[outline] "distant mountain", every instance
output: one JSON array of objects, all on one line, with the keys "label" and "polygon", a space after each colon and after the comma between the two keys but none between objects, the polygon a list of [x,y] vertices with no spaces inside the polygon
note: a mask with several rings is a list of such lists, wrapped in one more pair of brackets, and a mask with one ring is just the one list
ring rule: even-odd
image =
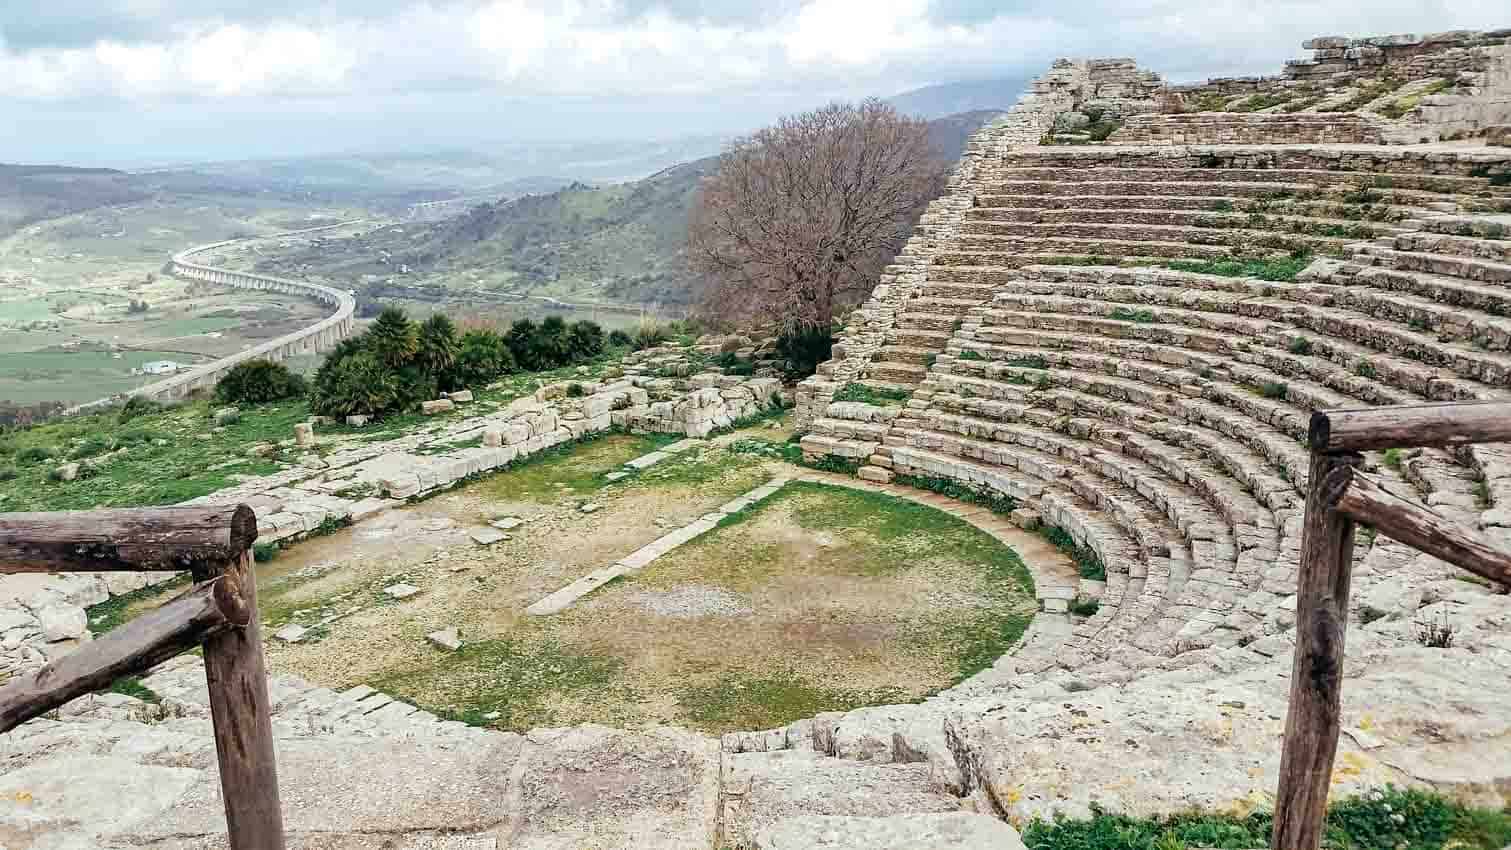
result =
[{"label": "distant mountain", "polygon": [[897,95],[886,100],[901,112],[931,120],[954,115],[979,111],[1005,112],[1013,106],[1029,83],[1027,79],[1002,78],[996,79],[948,83],[924,87]]},{"label": "distant mountain", "polygon": [[114,206],[136,202],[149,197],[150,189],[128,174],[110,169],[76,168],[58,166],[12,165],[0,163],[0,237],[34,222],[104,206]]},{"label": "distant mountain", "polygon": [[[628,303],[685,305],[693,299],[695,282],[685,263],[687,220],[700,180],[718,169],[718,157],[705,157],[666,169],[639,181],[602,186],[576,183],[554,192],[477,205],[463,214],[432,224],[382,227],[350,240],[329,240],[300,251],[263,260],[258,267],[273,274],[309,271],[362,288],[368,297],[443,297],[448,292],[511,292],[571,300],[586,299]],[[969,136],[998,113],[979,110],[930,122],[931,141],[942,159],[957,160]]]}]

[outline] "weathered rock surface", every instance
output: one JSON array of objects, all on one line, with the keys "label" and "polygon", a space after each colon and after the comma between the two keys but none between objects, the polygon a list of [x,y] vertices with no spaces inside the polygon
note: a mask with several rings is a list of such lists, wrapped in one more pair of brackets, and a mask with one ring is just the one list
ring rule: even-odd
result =
[{"label": "weathered rock surface", "polygon": [[979,814],[961,813],[957,814],[911,814],[888,817],[800,817],[787,820],[761,830],[751,845],[754,850],[1025,850],[1025,845],[1012,827],[993,817]]}]

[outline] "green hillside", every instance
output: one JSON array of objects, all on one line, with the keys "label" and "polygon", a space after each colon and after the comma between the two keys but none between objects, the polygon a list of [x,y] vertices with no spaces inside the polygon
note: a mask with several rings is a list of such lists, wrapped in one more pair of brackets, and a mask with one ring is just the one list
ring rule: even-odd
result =
[{"label": "green hillside", "polygon": [[[687,220],[700,180],[717,169],[717,156],[672,167],[639,181],[597,187],[576,183],[556,192],[477,206],[462,215],[433,224],[396,224],[338,242],[330,241],[262,261],[257,268],[270,274],[317,274],[358,289],[369,298],[412,298],[433,301],[452,293],[504,293],[571,300],[683,306],[695,300],[695,279],[685,265]],[[981,110],[930,121],[930,137],[941,158],[954,161],[971,135],[999,113]]]}]

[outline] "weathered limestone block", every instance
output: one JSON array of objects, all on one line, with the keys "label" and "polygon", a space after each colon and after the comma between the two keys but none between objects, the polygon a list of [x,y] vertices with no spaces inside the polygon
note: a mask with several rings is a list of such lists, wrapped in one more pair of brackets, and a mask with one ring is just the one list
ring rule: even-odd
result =
[{"label": "weathered limestone block", "polygon": [[751,846],[757,850],[1025,850],[1025,846],[1014,828],[989,814],[962,813],[904,814],[875,817],[808,816],[785,819],[760,830]]},{"label": "weathered limestone block", "polygon": [[428,415],[452,411],[455,409],[455,405],[450,399],[438,399],[440,400],[426,401],[422,403],[422,412]]},{"label": "weathered limestone block", "polygon": [[489,448],[497,448],[504,445],[504,434],[502,430],[498,429],[488,429],[483,432],[482,439],[482,446]]},{"label": "weathered limestone block", "polygon": [[455,403],[469,403],[474,401],[474,396],[471,390],[458,390],[447,394],[446,398]]},{"label": "weathered limestone block", "polygon": [[369,416],[357,414],[346,416],[346,425],[354,427],[364,427],[370,420]]},{"label": "weathered limestone block", "polygon": [[302,448],[309,448],[314,446],[316,441],[315,437],[313,424],[309,422],[297,423],[294,427],[294,438],[296,446]]},{"label": "weathered limestone block", "polygon": [[240,418],[240,412],[238,408],[234,407],[224,407],[216,410],[213,414],[212,421],[215,426],[220,427],[236,423]]},{"label": "weathered limestone block", "polygon": [[39,608],[35,613],[43,638],[50,642],[79,639],[88,633],[87,617],[84,608],[64,603],[58,603]]}]

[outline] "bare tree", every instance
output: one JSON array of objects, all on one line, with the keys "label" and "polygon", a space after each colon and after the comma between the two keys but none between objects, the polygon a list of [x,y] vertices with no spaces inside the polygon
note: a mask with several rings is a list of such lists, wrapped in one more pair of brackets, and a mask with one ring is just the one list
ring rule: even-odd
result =
[{"label": "bare tree", "polygon": [[946,165],[931,149],[926,121],[905,117],[874,98],[858,104],[836,104],[784,119],[732,144],[721,157],[718,173],[703,181],[689,222],[689,257],[694,269],[706,278],[705,309],[724,320],[774,320],[786,328],[798,325],[828,327],[837,310],[866,298],[883,269],[903,246],[925,205],[940,192]]}]

